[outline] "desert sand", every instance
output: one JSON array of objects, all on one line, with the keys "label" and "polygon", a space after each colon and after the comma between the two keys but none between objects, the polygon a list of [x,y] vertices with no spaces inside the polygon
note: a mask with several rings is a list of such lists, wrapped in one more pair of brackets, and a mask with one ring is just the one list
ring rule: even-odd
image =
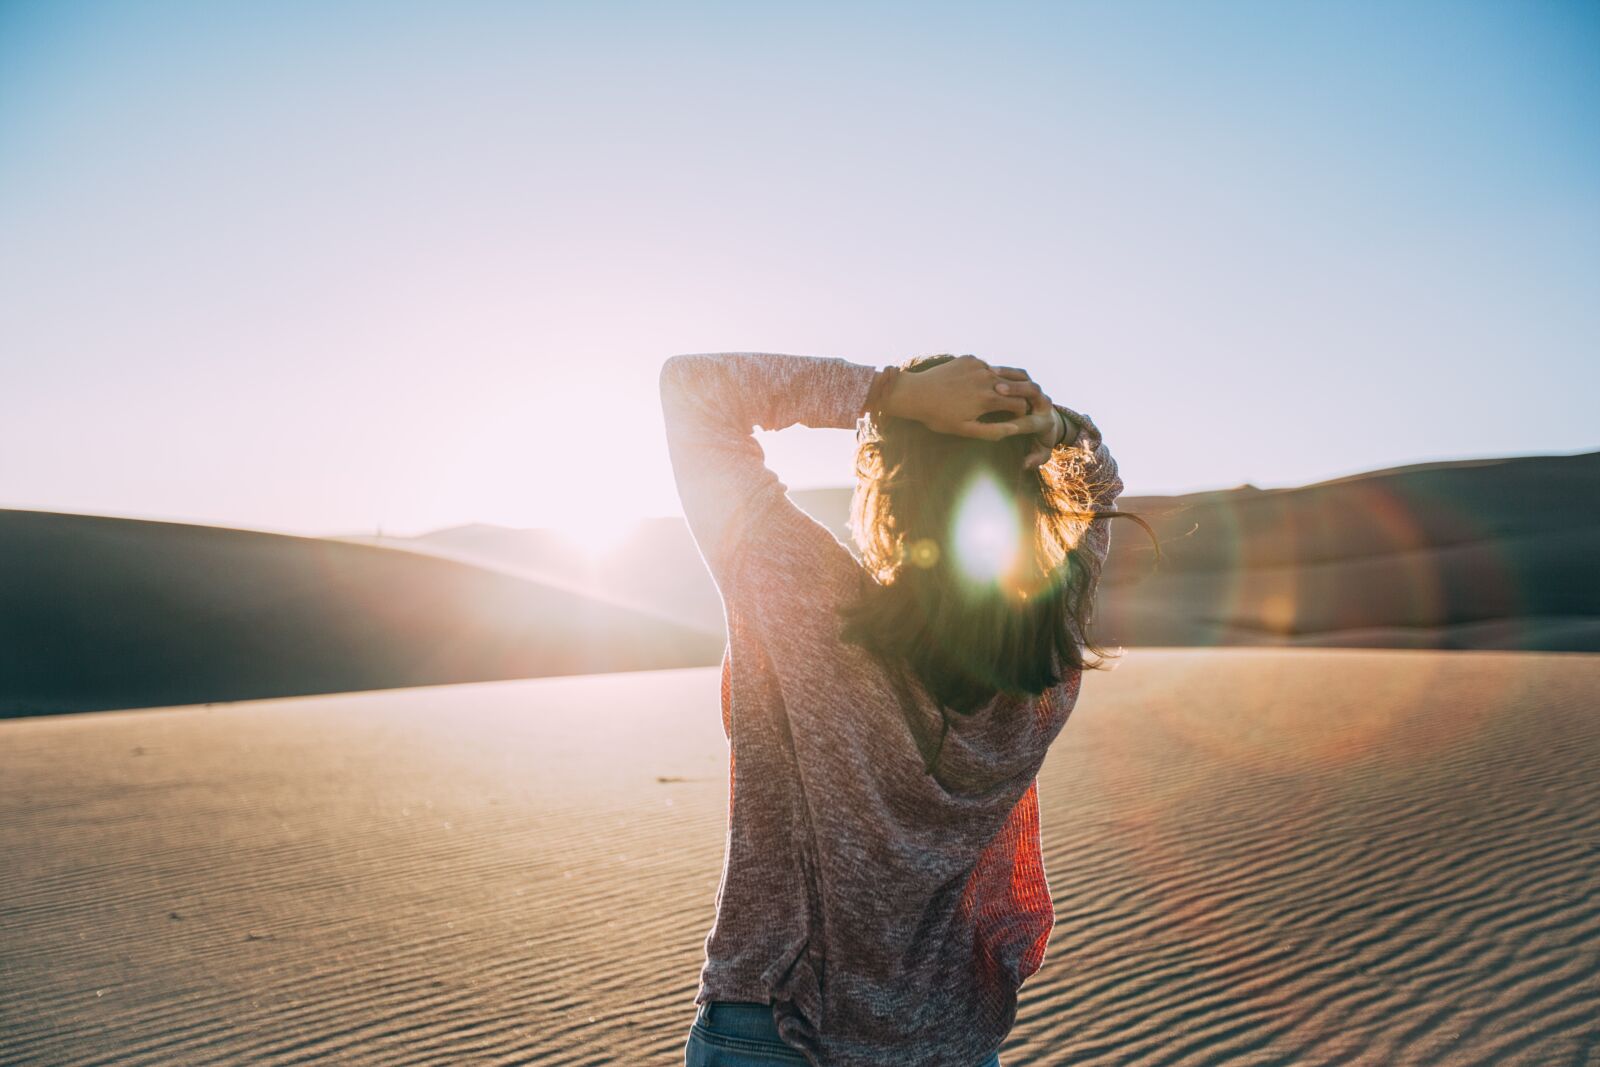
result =
[{"label": "desert sand", "polygon": [[[7,1064],[681,1064],[722,857],[728,767],[713,668],[686,668],[0,721],[0,1062]],[[1418,1064],[1577,1065],[1600,1059],[1600,655],[1400,650],[1139,648],[1085,682],[1083,696],[1041,775],[1043,837],[1058,920],[1042,970],[1025,985],[1005,1065]]]}]

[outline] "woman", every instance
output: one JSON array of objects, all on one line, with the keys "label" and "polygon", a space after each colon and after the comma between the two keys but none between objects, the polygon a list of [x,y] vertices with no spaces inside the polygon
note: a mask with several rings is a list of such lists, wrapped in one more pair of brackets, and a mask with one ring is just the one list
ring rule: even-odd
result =
[{"label": "woman", "polygon": [[[845,1067],[999,1067],[998,1051],[1015,1019],[1017,989],[1041,965],[1054,915],[1039,848],[1037,772],[1079,695],[1085,623],[1109,544],[1108,519],[1122,487],[1115,462],[1088,416],[1053,403],[1024,370],[946,354],[879,368],[831,358],[755,353],[674,355],[662,366],[660,385],[670,456],[689,528],[723,598],[728,635],[721,676],[721,712],[730,747],[728,837],[685,1058],[687,1067],[793,1063]],[[789,500],[751,431],[798,425],[858,429],[857,482],[851,521],[862,559]]]}]

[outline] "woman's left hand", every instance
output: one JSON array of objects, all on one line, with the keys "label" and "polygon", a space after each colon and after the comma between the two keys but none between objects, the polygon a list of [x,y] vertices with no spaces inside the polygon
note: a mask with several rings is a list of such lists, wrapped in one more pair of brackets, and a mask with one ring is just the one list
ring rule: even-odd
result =
[{"label": "woman's left hand", "polygon": [[[918,420],[937,432],[995,441],[1021,434],[1037,435],[1046,445],[1057,432],[1057,416],[1049,401],[1021,368],[993,367],[974,355],[962,355],[924,371],[899,374],[885,403],[887,414]],[[980,422],[980,416],[995,411],[1010,411],[1015,417],[1005,421]],[[1028,456],[1031,461],[1038,453],[1037,449]],[[1045,448],[1042,457],[1048,458],[1049,448]]]},{"label": "woman's left hand", "polygon": [[1010,398],[1021,398],[1029,403],[1029,419],[1042,417],[1048,420],[1044,429],[1036,431],[1036,446],[1024,459],[1024,469],[1034,469],[1048,461],[1052,452],[1069,429],[1055,408],[1052,400],[1021,368],[995,367],[995,372],[1004,378],[995,385],[996,391]]}]

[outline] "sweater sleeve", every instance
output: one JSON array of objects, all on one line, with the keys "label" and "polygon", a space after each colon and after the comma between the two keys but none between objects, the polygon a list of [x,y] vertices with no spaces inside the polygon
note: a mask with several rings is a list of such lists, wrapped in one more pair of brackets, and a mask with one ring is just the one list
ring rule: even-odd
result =
[{"label": "sweater sleeve", "polygon": [[659,383],[670,460],[687,523],[703,558],[726,600],[730,592],[740,550],[761,532],[778,538],[826,536],[837,545],[832,533],[789,500],[785,486],[768,466],[752,427],[775,430],[798,424],[820,428],[855,428],[880,368],[835,358],[761,353],[676,354],[663,362]]}]

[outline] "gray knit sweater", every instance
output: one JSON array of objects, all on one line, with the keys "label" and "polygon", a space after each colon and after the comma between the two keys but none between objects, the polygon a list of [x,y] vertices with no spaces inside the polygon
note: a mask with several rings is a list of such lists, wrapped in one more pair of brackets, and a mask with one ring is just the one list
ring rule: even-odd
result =
[{"label": "gray knit sweater", "polygon": [[[1016,1018],[1017,989],[1042,963],[1055,915],[1040,852],[1037,771],[1076,703],[1082,672],[1066,671],[1060,685],[1033,699],[999,697],[971,716],[951,715],[937,776],[927,775],[891,680],[864,649],[839,641],[836,609],[873,579],[835,535],[792,503],[751,431],[792,426],[855,428],[879,368],[831,358],[758,353],[680,354],[665,361],[659,379],[670,457],[689,528],[722,596],[728,636],[721,677],[721,713],[730,746],[728,827],[725,858],[695,1004],[716,1000],[771,1002],[779,1034],[812,1064],[830,1067],[976,1067],[997,1052]],[[1094,451],[1097,510],[1110,510],[1123,485],[1097,428],[1087,415],[1062,407],[1080,426],[1074,444]],[[913,675],[913,695],[930,737],[938,735],[943,715]],[[1101,561],[1109,546],[1109,521],[1095,521],[1084,536]],[[996,782],[981,792],[951,791],[940,780]]]}]

